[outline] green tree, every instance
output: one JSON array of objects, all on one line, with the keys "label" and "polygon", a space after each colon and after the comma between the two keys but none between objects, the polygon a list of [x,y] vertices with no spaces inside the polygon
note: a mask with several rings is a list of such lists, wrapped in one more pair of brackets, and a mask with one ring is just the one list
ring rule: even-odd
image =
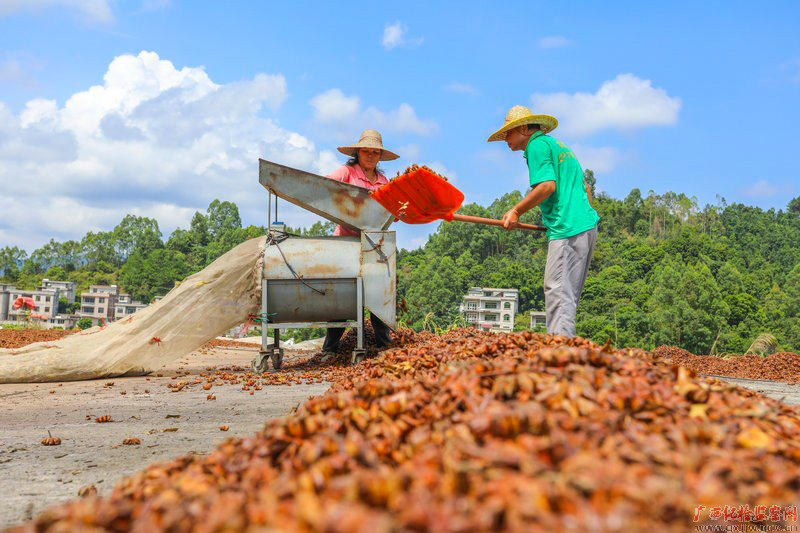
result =
[{"label": "green tree", "polygon": [[0,250],[0,274],[2,274],[2,279],[7,282],[14,282],[18,279],[20,272],[20,267],[27,258],[27,252],[15,246],[14,247],[6,246]]},{"label": "green tree", "polygon": [[334,222],[325,220],[327,221],[318,221],[314,223],[311,227],[306,230],[305,229],[302,231],[302,235],[311,237],[326,236],[332,236],[336,226]]},{"label": "green tree", "polygon": [[231,202],[215,199],[210,204],[207,210],[207,217],[208,231],[211,239],[216,240],[222,238],[225,234],[242,228],[242,224],[237,205]]},{"label": "green tree", "polygon": [[589,187],[592,197],[595,197],[596,193],[596,180],[595,175],[593,171],[588,168],[584,170],[584,177],[585,181]]},{"label": "green tree", "polygon": [[147,254],[151,250],[162,247],[161,234],[157,221],[151,218],[135,216],[136,215],[126,215],[118,225],[114,228],[112,235],[117,257],[120,262],[124,262],[131,254],[138,251],[143,254]]},{"label": "green tree", "polygon": [[116,257],[113,232],[93,232],[89,231],[81,241],[81,248],[87,265],[96,262],[103,262],[111,264],[117,264]]},{"label": "green tree", "polygon": [[183,279],[192,273],[183,254],[177,251],[164,248],[160,248],[151,251],[145,256],[135,251],[122,268],[119,277],[123,288],[135,299],[145,302],[150,302],[157,295],[164,295],[175,286],[175,282]]}]

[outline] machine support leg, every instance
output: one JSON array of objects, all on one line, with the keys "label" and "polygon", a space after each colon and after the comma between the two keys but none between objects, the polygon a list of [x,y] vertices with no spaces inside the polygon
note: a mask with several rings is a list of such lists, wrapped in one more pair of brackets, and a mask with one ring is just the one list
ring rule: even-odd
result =
[{"label": "machine support leg", "polygon": [[353,351],[352,356],[351,363],[355,364],[364,360],[366,355],[366,352],[364,348],[364,322],[363,285],[362,278],[358,277],[356,281],[357,299],[357,348]]},{"label": "machine support leg", "polygon": [[265,279],[262,280],[261,317],[261,351],[267,351],[268,345],[267,313],[267,303],[268,305],[267,297],[268,281]]},{"label": "machine support leg", "polygon": [[268,358],[270,354],[268,347],[267,308],[268,303],[267,298],[267,293],[268,283],[266,279],[262,279],[261,315],[260,317],[261,329],[261,348],[257,357],[253,362],[253,369],[257,372],[265,372],[268,368]]},{"label": "machine support leg", "polygon": [[280,346],[280,329],[276,327],[273,330],[274,338],[274,342],[271,351],[272,366],[274,370],[278,370],[282,368],[283,350]]}]

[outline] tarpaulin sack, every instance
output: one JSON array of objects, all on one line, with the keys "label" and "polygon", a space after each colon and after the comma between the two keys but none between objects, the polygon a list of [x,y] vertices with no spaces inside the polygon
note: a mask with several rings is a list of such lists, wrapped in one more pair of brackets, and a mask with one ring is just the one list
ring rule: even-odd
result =
[{"label": "tarpaulin sack", "polygon": [[222,256],[201,271],[187,278],[160,301],[104,328],[94,327],[56,341],[34,343],[18,349],[0,349],[0,383],[67,381],[127,375],[140,375],[154,371],[170,361],[181,357],[247,320],[249,316],[259,313],[261,268],[265,237],[248,239]]}]

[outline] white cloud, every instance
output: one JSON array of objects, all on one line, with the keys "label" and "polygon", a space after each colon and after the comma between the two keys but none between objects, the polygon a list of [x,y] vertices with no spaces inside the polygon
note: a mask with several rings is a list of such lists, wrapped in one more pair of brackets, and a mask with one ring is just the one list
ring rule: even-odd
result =
[{"label": "white cloud", "polygon": [[420,147],[416,144],[408,144],[406,145],[399,146],[395,149],[389,148],[396,153],[404,160],[415,160],[419,157],[420,153]]},{"label": "white cloud", "polygon": [[569,46],[573,44],[570,40],[565,37],[561,36],[548,36],[538,39],[538,46],[543,49],[558,48]]},{"label": "white cloud", "polygon": [[564,134],[577,136],[590,134],[606,129],[613,129],[627,131],[650,126],[676,125],[681,104],[680,98],[669,96],[664,89],[653,87],[651,81],[641,79],[631,74],[621,74],[614,79],[604,82],[596,93],[564,93],[536,94],[532,95],[533,111],[553,115],[559,119],[559,128]]},{"label": "white cloud", "polygon": [[106,0],[0,0],[0,15],[5,14],[19,12],[38,12],[53,7],[63,7],[75,11],[79,17],[87,23],[107,25],[113,23],[114,19],[111,8]]},{"label": "white cloud", "polygon": [[743,192],[746,196],[754,198],[768,198],[783,194],[788,195],[794,193],[794,187],[789,184],[775,184],[764,179],[760,179],[747,188],[743,189]]},{"label": "white cloud", "polygon": [[340,89],[333,88],[318,95],[312,98],[310,103],[314,109],[314,117],[318,122],[325,123],[350,120],[358,113],[360,105],[360,99],[356,96],[345,96]]},{"label": "white cloud", "polygon": [[369,122],[377,124],[379,127],[390,131],[414,133],[420,135],[429,135],[438,131],[438,125],[433,121],[420,119],[416,114],[412,106],[406,103],[402,103],[397,109],[385,112],[381,111],[374,107],[367,108],[364,112],[365,119]]},{"label": "white cloud", "polygon": [[407,37],[408,29],[404,24],[398,21],[393,24],[387,24],[384,30],[382,41],[382,46],[388,50],[399,46],[406,47],[415,47],[420,46],[425,39],[421,37],[411,38]]},{"label": "white cloud", "polygon": [[443,90],[450,92],[460,93],[474,95],[479,95],[480,91],[473,86],[465,83],[454,82],[445,86]]},{"label": "white cloud", "polygon": [[617,149],[613,147],[598,147],[576,144],[569,146],[575,154],[582,167],[584,169],[590,169],[596,172],[610,172],[621,162],[622,157]]},{"label": "white cloud", "polygon": [[420,119],[411,105],[402,102],[395,110],[384,111],[372,106],[362,109],[359,97],[346,95],[340,90],[335,88],[324,92],[312,98],[309,102],[314,109],[314,118],[317,123],[325,127],[326,133],[340,140],[347,140],[359,134],[363,129],[368,128],[397,133],[412,133],[420,135],[429,135],[438,131],[438,124],[434,121]]},{"label": "white cloud", "polygon": [[[282,75],[257,74],[252,80],[228,84],[215,84],[202,68],[186,67],[180,69],[152,52],[120,56],[112,60],[101,84],[72,95],[63,105],[47,99],[31,99],[17,115],[0,101],[0,243],[33,249],[52,239],[80,239],[87,231],[110,230],[127,212],[157,218],[166,236],[176,225],[187,226],[195,210],[204,210],[214,197],[238,203],[244,220],[259,224],[265,223],[263,190],[257,183],[256,161],[259,157],[311,171],[320,171],[331,166],[331,154],[318,153],[310,139],[280,127],[267,115],[269,109],[277,109],[287,97],[286,83]],[[283,213],[301,211],[292,207]]]},{"label": "white cloud", "polygon": [[314,163],[314,167],[319,174],[320,175],[326,176],[344,163],[342,156],[329,150],[324,150],[320,152],[318,159]]},{"label": "white cloud", "polygon": [[424,164],[435,172],[448,179],[448,181],[453,182],[457,180],[457,176],[456,172],[449,169],[443,164],[439,161],[434,161],[434,162]]}]

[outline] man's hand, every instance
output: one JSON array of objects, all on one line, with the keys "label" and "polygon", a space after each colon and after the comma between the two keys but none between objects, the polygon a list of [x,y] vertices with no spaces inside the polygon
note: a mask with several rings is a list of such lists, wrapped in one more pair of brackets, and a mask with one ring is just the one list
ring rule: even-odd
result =
[{"label": "man's hand", "polygon": [[502,221],[504,229],[509,230],[513,230],[518,226],[519,222],[519,214],[516,209],[517,208],[512,208],[505,214]]}]

